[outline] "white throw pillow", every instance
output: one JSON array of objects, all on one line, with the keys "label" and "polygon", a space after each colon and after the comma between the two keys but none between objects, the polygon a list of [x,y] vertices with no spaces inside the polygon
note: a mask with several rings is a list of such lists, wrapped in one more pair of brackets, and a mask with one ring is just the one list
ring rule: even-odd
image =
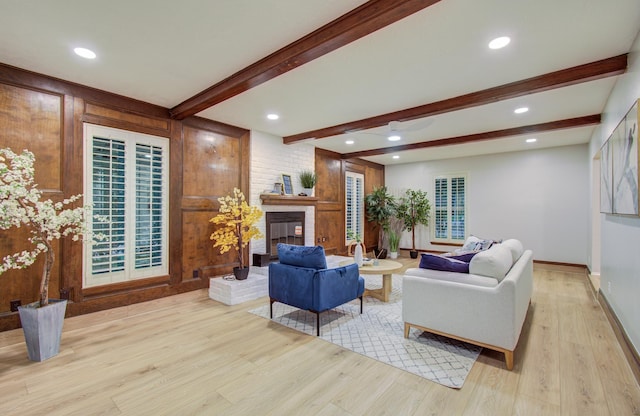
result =
[{"label": "white throw pillow", "polygon": [[523,252],[523,246],[521,242],[519,240],[515,239],[506,239],[508,240],[504,240],[501,244],[506,247],[511,251],[513,263],[514,263],[519,259]]},{"label": "white throw pillow", "polygon": [[511,250],[506,247],[504,247],[500,244],[496,244],[487,250],[480,252],[473,257],[470,263],[469,268],[470,274],[492,277],[498,280],[499,282],[502,281],[510,269],[513,263]]}]

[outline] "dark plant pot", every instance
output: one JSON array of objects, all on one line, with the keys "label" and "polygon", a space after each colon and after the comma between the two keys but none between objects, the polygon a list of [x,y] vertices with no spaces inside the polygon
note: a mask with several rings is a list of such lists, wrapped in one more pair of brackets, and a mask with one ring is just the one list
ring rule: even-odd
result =
[{"label": "dark plant pot", "polygon": [[416,250],[410,250],[410,256],[412,259],[416,259],[418,256],[418,251]]},{"label": "dark plant pot", "polygon": [[382,248],[381,250],[377,249],[374,250],[374,253],[377,259],[386,259],[387,255],[387,249]]},{"label": "dark plant pot", "polygon": [[27,305],[18,307],[22,327],[25,339],[29,359],[33,361],[43,361],[56,355],[59,353],[60,343],[67,302],[67,300],[58,300],[50,299],[48,305],[44,307],[39,307],[39,302],[35,302]]},{"label": "dark plant pot", "polygon": [[246,280],[248,276],[250,268],[248,267],[243,268],[235,267],[234,266],[233,271],[236,280]]}]

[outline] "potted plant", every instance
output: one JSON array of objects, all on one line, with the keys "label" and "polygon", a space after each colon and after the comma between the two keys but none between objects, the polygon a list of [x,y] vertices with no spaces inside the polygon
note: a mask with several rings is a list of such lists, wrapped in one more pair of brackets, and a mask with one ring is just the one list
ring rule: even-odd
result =
[{"label": "potted plant", "polygon": [[365,202],[367,217],[367,221],[374,222],[379,225],[378,236],[378,241],[376,253],[376,257],[382,259],[386,258],[386,251],[383,247],[384,234],[389,232],[390,220],[394,214],[396,203],[394,196],[388,193],[386,186],[376,187],[370,194],[365,196]]},{"label": "potted plant", "polygon": [[398,217],[402,219],[404,225],[404,229],[412,233],[412,248],[410,252],[411,258],[417,258],[418,253],[415,246],[415,230],[416,226],[421,225],[428,226],[430,210],[430,205],[426,192],[419,190],[414,190],[408,189],[400,199],[399,203],[396,210]]},{"label": "potted plant", "polygon": [[233,269],[236,279],[240,280],[244,280],[248,277],[249,267],[245,266],[244,255],[244,250],[251,240],[255,238],[262,238],[262,234],[255,225],[262,216],[262,211],[257,207],[248,204],[243,193],[238,188],[234,188],[233,195],[218,198],[220,205],[219,213],[214,217],[209,221],[220,226],[211,234],[210,239],[215,241],[213,247],[219,247],[221,255],[233,249],[237,251],[239,265]]},{"label": "potted plant", "polygon": [[[43,270],[40,275],[39,300],[18,308],[27,347],[29,359],[33,361],[43,361],[58,354],[67,300],[49,300],[49,284],[55,259],[52,241],[71,235],[74,241],[79,240],[80,236],[90,234],[85,225],[85,216],[91,210],[89,206],[70,208],[82,195],[76,195],[55,204],[51,199],[42,200],[42,193],[34,182],[34,167],[35,155],[26,149],[19,156],[9,148],[0,149],[0,230],[25,227],[29,234],[28,241],[33,245],[32,249],[5,256],[0,265],[0,274],[12,269],[23,269],[33,264],[40,253],[45,255]],[[102,235],[96,234],[95,238],[102,239]]]},{"label": "potted plant", "polygon": [[392,230],[390,230],[388,234],[389,243],[390,257],[390,258],[395,259],[398,257],[398,250],[399,246],[400,236],[399,234]]},{"label": "potted plant", "polygon": [[315,172],[308,170],[304,170],[300,172],[299,177],[302,187],[304,188],[303,191],[307,196],[311,196],[314,185],[315,186],[317,178]]}]

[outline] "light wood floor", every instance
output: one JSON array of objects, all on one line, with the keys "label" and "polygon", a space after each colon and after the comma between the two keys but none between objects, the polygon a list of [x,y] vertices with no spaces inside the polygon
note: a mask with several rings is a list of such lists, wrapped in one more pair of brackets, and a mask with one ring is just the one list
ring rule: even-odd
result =
[{"label": "light wood floor", "polygon": [[66,320],[60,355],[42,363],[28,362],[21,330],[0,333],[0,415],[223,415],[617,415],[640,415],[640,392],[605,316],[582,274],[536,268],[534,296],[516,353],[514,371],[506,371],[502,355],[484,350],[461,390],[450,389],[312,337],[281,326],[246,312],[267,302],[266,298],[231,307],[210,300],[204,290]]}]

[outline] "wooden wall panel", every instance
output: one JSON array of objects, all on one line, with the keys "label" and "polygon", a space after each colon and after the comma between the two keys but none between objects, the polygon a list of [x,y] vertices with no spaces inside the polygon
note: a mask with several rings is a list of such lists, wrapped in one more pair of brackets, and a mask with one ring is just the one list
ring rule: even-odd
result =
[{"label": "wooden wall panel", "polygon": [[36,157],[35,169],[36,173],[35,179],[40,189],[60,191],[62,187],[61,182],[61,167],[63,96],[46,93],[4,84],[0,84],[0,147],[11,147],[15,153],[21,153],[24,148],[33,152]]},{"label": "wooden wall panel", "polygon": [[229,194],[235,187],[240,187],[241,171],[241,143],[239,139],[188,126],[184,126],[183,132],[184,136],[183,159],[183,193],[185,197],[205,197],[217,200],[218,197]]},{"label": "wooden wall panel", "polygon": [[[165,137],[171,139],[170,176],[169,275],[82,290],[82,244],[65,240],[55,243],[56,258],[50,286],[50,297],[58,297],[60,288],[69,289],[72,301],[67,308],[67,317],[136,303],[208,286],[208,277],[229,273],[236,262],[235,252],[220,256],[209,239],[214,226],[207,221],[218,212],[217,198],[239,186],[246,194],[249,186],[250,138],[247,130],[195,117],[180,121],[170,120],[168,109],[0,64],[0,147],[10,146],[18,151],[27,148],[36,154],[36,177],[41,189],[47,189],[47,195],[57,201],[83,191],[83,126],[85,122]],[[9,313],[9,300],[19,299],[24,303],[36,300],[38,279],[42,264],[43,258],[30,268],[0,274],[0,331],[16,328],[20,325],[17,313]],[[19,229],[0,234],[0,257],[23,248],[26,239]],[[193,270],[198,270],[199,278],[193,278]]]},{"label": "wooden wall panel", "polygon": [[194,271],[197,272],[199,278],[206,279],[218,275],[230,272],[233,266],[237,266],[236,251],[230,252],[220,255],[218,248],[213,248],[213,242],[210,237],[214,230],[214,225],[208,221],[218,213],[211,211],[201,211],[191,212],[187,211],[183,213],[183,222],[182,226],[183,232],[182,280],[194,279]]},{"label": "wooden wall panel", "polygon": [[[339,154],[316,148],[315,157],[315,170],[318,177],[315,194],[319,199],[316,205],[316,225],[315,234],[317,243],[323,245],[328,254],[346,254],[347,249],[344,243],[345,228],[344,195],[345,172],[349,171],[364,174],[365,195],[371,191],[374,186],[380,186],[384,184],[384,166],[359,159],[353,159],[343,160]],[[365,232],[363,238],[368,249],[377,246],[377,229],[365,220]]]},{"label": "wooden wall panel", "polygon": [[[0,83],[0,148],[10,147],[15,153],[20,153],[25,149],[32,151],[36,157],[35,168],[36,172],[35,179],[40,189],[44,191],[44,198],[50,198],[57,202],[62,199],[62,145],[63,96]],[[41,257],[30,268],[19,270],[12,270],[0,275],[0,313],[10,311],[10,300],[19,300],[24,304],[38,300],[39,283],[45,257]],[[25,228],[15,229],[0,231],[0,259],[4,256],[33,248],[27,241],[29,234]],[[59,288],[60,262],[54,263],[51,276],[50,293],[51,297],[57,297]],[[56,241],[55,248],[56,257],[60,257],[60,246]]]}]

